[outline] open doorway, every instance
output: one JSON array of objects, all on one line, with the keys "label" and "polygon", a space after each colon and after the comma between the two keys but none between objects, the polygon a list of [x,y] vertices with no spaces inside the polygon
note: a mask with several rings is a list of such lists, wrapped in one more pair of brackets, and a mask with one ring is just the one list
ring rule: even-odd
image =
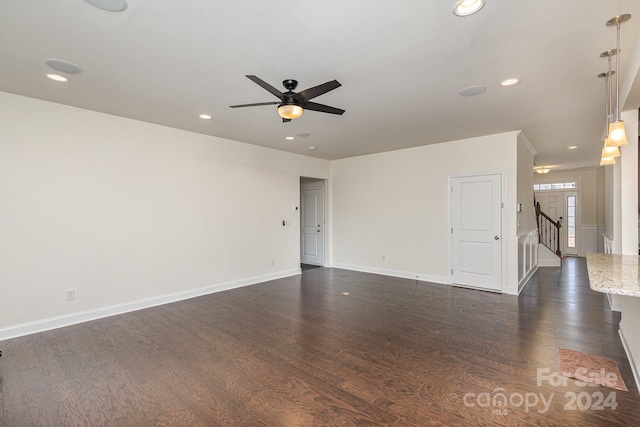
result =
[{"label": "open doorway", "polygon": [[581,222],[579,193],[577,189],[576,183],[560,183],[556,184],[539,184],[537,190],[534,184],[536,202],[540,203],[541,211],[553,219],[558,221],[563,225],[560,229],[560,250],[563,255],[574,256],[578,256],[580,252]]},{"label": "open doorway", "polygon": [[301,177],[300,180],[300,248],[301,270],[306,270],[323,266],[325,261],[325,244],[326,240],[325,225],[325,180],[313,178]]}]

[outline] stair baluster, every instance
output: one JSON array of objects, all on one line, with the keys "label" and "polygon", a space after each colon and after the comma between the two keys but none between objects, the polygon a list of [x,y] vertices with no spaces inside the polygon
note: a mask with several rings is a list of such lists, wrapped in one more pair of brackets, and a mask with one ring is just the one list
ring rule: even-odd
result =
[{"label": "stair baluster", "polygon": [[539,243],[543,244],[552,251],[559,257],[561,257],[560,242],[560,228],[562,227],[561,220],[555,221],[548,216],[548,215],[541,211],[540,203],[536,201],[535,206],[536,219],[539,232]]}]

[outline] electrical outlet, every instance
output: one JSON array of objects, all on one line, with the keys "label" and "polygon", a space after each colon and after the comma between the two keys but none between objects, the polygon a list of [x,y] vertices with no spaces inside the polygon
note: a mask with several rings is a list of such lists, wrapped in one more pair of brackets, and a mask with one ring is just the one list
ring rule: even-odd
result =
[{"label": "electrical outlet", "polygon": [[65,291],[65,301],[70,301],[75,299],[75,290],[73,289],[69,289]]}]

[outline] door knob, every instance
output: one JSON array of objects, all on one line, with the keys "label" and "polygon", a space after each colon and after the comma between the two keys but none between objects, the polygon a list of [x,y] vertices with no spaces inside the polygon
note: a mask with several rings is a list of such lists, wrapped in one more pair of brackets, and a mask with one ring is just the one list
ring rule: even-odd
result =
[{"label": "door knob", "polygon": [[499,236],[495,236],[494,238],[495,240],[499,240],[501,238]]},{"label": "door knob", "polygon": [[320,231],[321,230],[317,230],[318,234]]}]

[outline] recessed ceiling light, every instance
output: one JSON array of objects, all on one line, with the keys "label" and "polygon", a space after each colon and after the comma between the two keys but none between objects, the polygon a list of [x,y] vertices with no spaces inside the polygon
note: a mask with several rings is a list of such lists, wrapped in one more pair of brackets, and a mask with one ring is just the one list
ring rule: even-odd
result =
[{"label": "recessed ceiling light", "polygon": [[485,4],[485,0],[459,0],[456,4],[454,10],[454,14],[462,17],[471,15],[479,11]]},{"label": "recessed ceiling light", "polygon": [[486,89],[486,87],[481,85],[473,85],[475,86],[470,86],[462,89],[459,91],[459,95],[462,96],[472,96],[477,95],[483,93]]},{"label": "recessed ceiling light", "polygon": [[504,87],[511,86],[512,86],[519,83],[520,81],[520,79],[514,78],[510,78],[501,82],[500,85]]},{"label": "recessed ceiling light", "polygon": [[316,150],[316,146],[309,146],[309,150]]},{"label": "recessed ceiling light", "polygon": [[100,9],[112,12],[119,12],[123,11],[127,8],[127,4],[126,0],[84,0],[88,3]]},{"label": "recessed ceiling light", "polygon": [[288,136],[284,138],[287,140],[292,140],[296,139],[292,136]]},{"label": "recessed ceiling light", "polygon": [[45,76],[50,79],[57,82],[66,82],[70,81],[65,77],[57,74],[48,74]]},{"label": "recessed ceiling light", "polygon": [[82,69],[77,65],[71,62],[65,60],[54,58],[48,58],[45,63],[51,68],[57,71],[69,74],[74,74],[81,73]]},{"label": "recessed ceiling light", "polygon": [[577,149],[578,147],[574,145],[575,146],[569,146],[568,149],[573,150],[573,149]]},{"label": "recessed ceiling light", "polygon": [[200,114],[199,116],[201,119],[208,120],[212,119],[212,116],[208,114]]}]

